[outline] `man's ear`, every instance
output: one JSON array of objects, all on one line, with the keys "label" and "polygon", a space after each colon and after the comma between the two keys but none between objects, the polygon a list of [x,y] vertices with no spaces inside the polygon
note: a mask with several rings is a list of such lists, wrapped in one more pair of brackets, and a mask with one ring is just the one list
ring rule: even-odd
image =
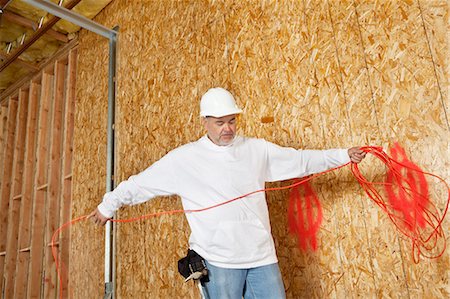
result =
[{"label": "man's ear", "polygon": [[205,129],[208,129],[206,128],[207,122],[207,118],[206,117],[202,117],[202,123]]}]

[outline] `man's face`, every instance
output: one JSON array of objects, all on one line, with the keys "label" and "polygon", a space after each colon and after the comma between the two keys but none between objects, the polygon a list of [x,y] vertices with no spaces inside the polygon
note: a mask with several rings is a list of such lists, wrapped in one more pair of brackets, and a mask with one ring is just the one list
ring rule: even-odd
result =
[{"label": "man's face", "polygon": [[203,123],[206,130],[207,130],[207,134],[210,140],[217,145],[221,146],[225,146],[230,144],[233,140],[235,136],[236,130],[236,115],[232,114],[218,118],[209,116],[203,118]]}]

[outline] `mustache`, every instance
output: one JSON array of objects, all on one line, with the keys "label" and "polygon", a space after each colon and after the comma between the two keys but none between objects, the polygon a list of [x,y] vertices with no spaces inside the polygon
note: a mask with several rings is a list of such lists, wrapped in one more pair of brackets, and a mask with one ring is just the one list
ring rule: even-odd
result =
[{"label": "mustache", "polygon": [[235,133],[231,133],[233,132],[229,133],[226,133],[220,134],[220,137],[234,137],[235,135]]}]

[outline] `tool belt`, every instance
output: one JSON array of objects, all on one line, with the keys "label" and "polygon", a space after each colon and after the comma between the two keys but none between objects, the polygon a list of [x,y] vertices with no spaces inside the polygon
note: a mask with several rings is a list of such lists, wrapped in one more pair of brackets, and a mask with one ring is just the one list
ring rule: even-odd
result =
[{"label": "tool belt", "polygon": [[208,275],[208,271],[205,260],[198,254],[193,250],[189,249],[186,257],[183,258],[178,261],[178,270],[180,274],[184,277],[186,282],[192,279],[195,280],[199,280],[203,283],[209,281]]}]

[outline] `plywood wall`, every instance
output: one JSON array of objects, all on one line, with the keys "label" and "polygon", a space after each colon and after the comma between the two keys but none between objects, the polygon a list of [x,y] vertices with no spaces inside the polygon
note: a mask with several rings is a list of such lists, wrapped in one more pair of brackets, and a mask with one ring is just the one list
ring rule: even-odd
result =
[{"label": "plywood wall", "polygon": [[[175,147],[198,138],[203,134],[198,115],[199,98],[209,87],[222,86],[234,93],[245,114],[239,119],[240,133],[264,138],[284,146],[311,149],[373,145],[388,146],[397,140],[405,147],[409,156],[426,170],[450,179],[449,143],[448,50],[448,2],[442,1],[170,1],[114,1],[95,20],[109,27],[119,25],[116,128],[117,138],[116,159],[117,183],[144,169]],[[315,252],[300,252],[293,238],[288,235],[286,222],[287,192],[269,192],[268,198],[273,232],[288,298],[384,297],[389,298],[443,298],[449,296],[449,253],[437,260],[423,260],[417,265],[413,263],[410,243],[399,234],[386,216],[367,198],[347,169],[312,181],[324,207],[324,219],[319,236],[319,249]],[[200,295],[192,283],[184,284],[176,270],[176,262],[186,251],[189,228],[183,216],[169,216],[117,226],[117,298],[195,298]],[[73,217],[87,214],[100,202],[105,189],[108,42],[87,31],[80,34],[75,137]],[[103,230],[85,223],[74,227],[72,236],[71,291],[73,298],[100,297],[103,293]],[[121,209],[118,218],[129,218],[156,211],[181,208],[178,198],[161,198],[139,206]],[[363,171],[370,177],[379,176],[385,170],[378,161],[368,158],[362,164]],[[445,192],[436,188],[433,193],[439,206],[444,207]],[[444,224],[446,232],[450,227],[447,219]]]}]

